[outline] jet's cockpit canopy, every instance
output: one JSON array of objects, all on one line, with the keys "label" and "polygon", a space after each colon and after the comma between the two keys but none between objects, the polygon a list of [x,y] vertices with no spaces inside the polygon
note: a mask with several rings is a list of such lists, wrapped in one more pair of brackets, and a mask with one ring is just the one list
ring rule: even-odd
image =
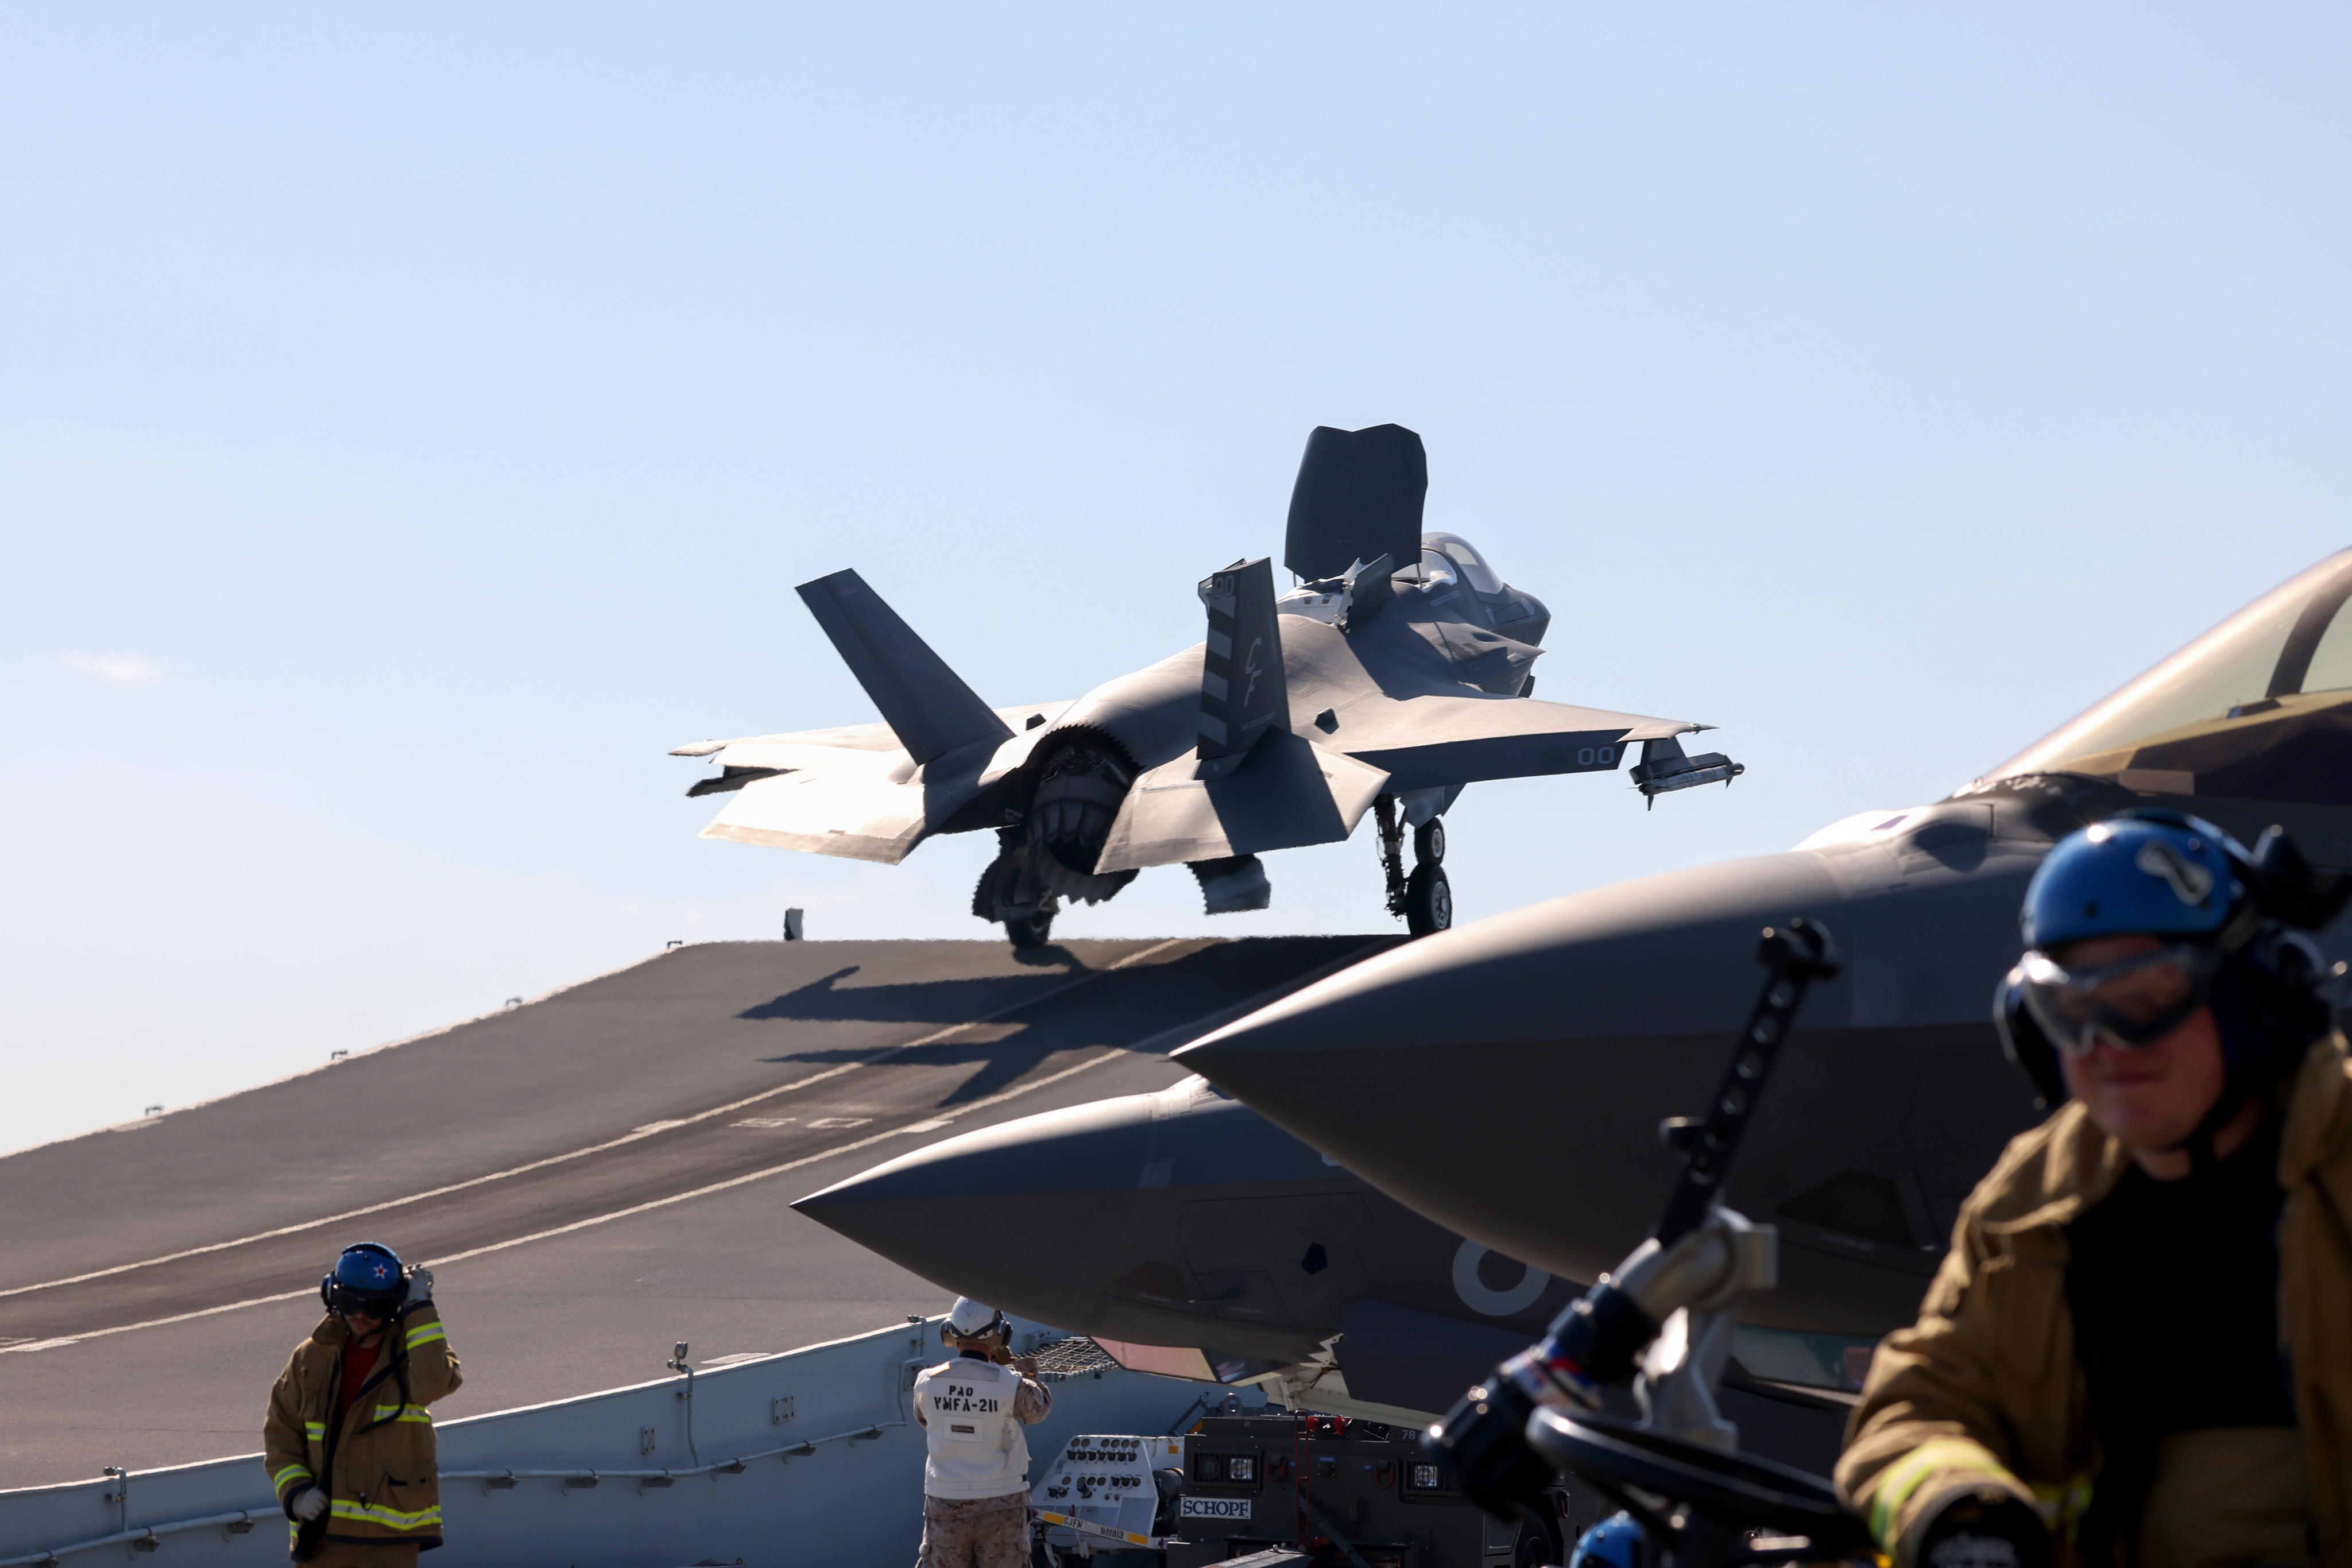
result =
[{"label": "jet's cockpit canopy", "polygon": [[1402,567],[1397,575],[1415,581],[1440,582],[1462,580],[1475,593],[1491,599],[1507,593],[1507,585],[1468,541],[1453,533],[1433,532],[1421,535],[1421,553],[1417,567]]},{"label": "jet's cockpit canopy", "polygon": [[1989,780],[2030,774],[2069,773],[2105,779],[2147,794],[2352,806],[2352,549],[2331,556],[2265,595],[1987,775]]}]

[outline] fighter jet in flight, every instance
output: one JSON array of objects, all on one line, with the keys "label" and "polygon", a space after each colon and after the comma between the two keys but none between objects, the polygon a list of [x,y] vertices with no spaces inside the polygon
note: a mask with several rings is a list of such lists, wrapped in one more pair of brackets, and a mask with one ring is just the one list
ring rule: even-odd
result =
[{"label": "fighter jet in flight", "polygon": [[[687,745],[673,751],[719,766],[688,794],[735,793],[702,836],[896,863],[930,835],[994,830],[1000,850],[975,888],[972,914],[1003,924],[1016,947],[1042,945],[1061,905],[1112,898],[1145,867],[1185,863],[1196,875],[1210,915],[1265,908],[1271,897],[1262,853],[1349,838],[1368,809],[1375,812],[1391,912],[1421,935],[1453,924],[1442,817],[1469,782],[1534,775],[1614,771],[1640,746],[1631,779],[1644,797],[1732,779],[1743,768],[1720,753],[1685,755],[1678,737],[1707,726],[1534,700],[1531,669],[1550,617],[1541,601],[1506,583],[1464,538],[1421,530],[1428,469],[1419,436],[1392,423],[1350,433],[1320,427],[1310,435],[1290,501],[1284,560],[1298,583],[1278,597],[1267,559],[1237,561],[1198,584],[1207,620],[1205,641],[1073,700],[992,709],[851,570],[815,580],[797,591],[883,716],[883,723]],[[1417,865],[1407,874],[1401,847],[1410,828]]]},{"label": "fighter jet in flight", "polygon": [[[1857,1386],[1875,1337],[1911,1318],[1963,1197],[2011,1135],[2036,1119],[2030,1091],[2002,1058],[1990,1018],[1993,987],[2018,954],[2016,915],[2027,878],[2057,837],[2129,805],[2158,802],[2196,810],[2246,838],[2281,821],[2315,862],[2352,869],[2352,550],[2297,577],[2008,762],[1933,806],[1865,813],[1829,827],[1790,853],[1721,863],[1562,898],[1381,954],[1216,1031],[1181,1055],[1280,1126],[1200,1082],[1030,1118],[939,1144],[802,1201],[803,1211],[944,1286],[1012,1302],[1024,1314],[1099,1333],[1142,1364],[1248,1377],[1271,1362],[1328,1409],[1340,1398],[1419,1409],[1486,1371],[1485,1348],[1540,1323],[1570,1289],[1622,1258],[1654,1218],[1682,1160],[1655,1136],[1662,1119],[1703,1110],[1755,991],[1755,931],[1794,912],[1826,920],[1848,955],[1843,977],[1814,987],[1742,1150],[1729,1200],[1781,1232],[1781,1287],[1751,1299],[1735,1345],[1735,1383],[1836,1393]],[[1040,1244],[1002,1249],[1002,1216],[1018,1210]],[[2331,957],[2352,946],[2341,925],[2321,937]]]}]

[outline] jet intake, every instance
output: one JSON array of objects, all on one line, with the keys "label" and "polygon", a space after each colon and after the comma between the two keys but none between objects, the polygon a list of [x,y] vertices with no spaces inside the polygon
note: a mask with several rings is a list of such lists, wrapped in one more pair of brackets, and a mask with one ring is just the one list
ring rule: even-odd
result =
[{"label": "jet intake", "polygon": [[1385,553],[1369,561],[1359,560],[1349,568],[1341,580],[1341,605],[1337,625],[1344,632],[1372,614],[1391,599],[1395,559]]}]

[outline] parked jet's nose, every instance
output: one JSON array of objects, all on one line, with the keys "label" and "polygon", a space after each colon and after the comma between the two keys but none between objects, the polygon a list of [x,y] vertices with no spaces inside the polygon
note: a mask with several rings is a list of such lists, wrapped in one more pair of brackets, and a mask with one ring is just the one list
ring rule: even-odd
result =
[{"label": "parked jet's nose", "polygon": [[1249,1200],[1263,1193],[1305,1194],[1350,1179],[1290,1136],[1196,1077],[1155,1094],[1130,1095],[1019,1119],[921,1148],[794,1203],[796,1210],[944,1288],[1026,1317],[1111,1339],[1154,1345],[1220,1344],[1244,1355],[1286,1363],[1311,1353],[1319,1336],[1277,1290],[1226,1281],[1197,1236],[1186,1251],[1185,1208],[1196,1199]]},{"label": "parked jet's nose", "polygon": [[2031,1113],[2029,1095],[2001,1059],[1988,1005],[1996,983],[2017,952],[2015,910],[2049,835],[2020,821],[2008,840],[1994,831],[1993,806],[1946,804],[1826,847],[1696,868],[1566,897],[1462,927],[1373,957],[1216,1031],[1178,1053],[1181,1061],[1396,1198],[1446,1227],[1558,1274],[1590,1280],[1648,1234],[1680,1166],[1656,1135],[1664,1117],[1704,1112],[1765,977],[1754,955],[1760,927],[1799,914],[1827,923],[1849,958],[1843,976],[1812,989],[1733,1170],[1729,1200],[1783,1232],[1783,1287],[1750,1314],[1759,1322],[1873,1333],[1909,1319],[1961,1198]]}]

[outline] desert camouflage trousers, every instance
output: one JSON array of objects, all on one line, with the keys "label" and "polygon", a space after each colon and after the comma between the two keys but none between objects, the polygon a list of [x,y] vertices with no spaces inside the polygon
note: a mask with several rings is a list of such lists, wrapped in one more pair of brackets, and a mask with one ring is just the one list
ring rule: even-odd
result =
[{"label": "desert camouflage trousers", "polygon": [[923,1535],[916,1568],[1026,1568],[1030,1550],[1029,1496],[1025,1490],[991,1498],[952,1499],[925,1495]]}]

